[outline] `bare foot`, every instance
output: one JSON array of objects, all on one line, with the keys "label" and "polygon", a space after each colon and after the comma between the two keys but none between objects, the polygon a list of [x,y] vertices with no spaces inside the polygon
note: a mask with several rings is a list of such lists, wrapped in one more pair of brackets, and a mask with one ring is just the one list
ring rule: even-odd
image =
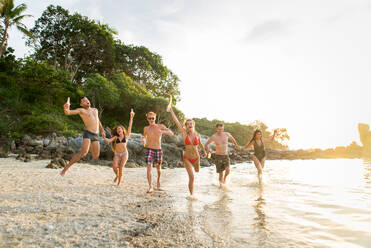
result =
[{"label": "bare foot", "polygon": [[114,180],[113,181],[113,182],[117,182],[118,177],[116,176]]},{"label": "bare foot", "polygon": [[162,188],[160,186],[160,181],[157,181],[157,189],[158,189]]},{"label": "bare foot", "polygon": [[65,176],[66,171],[63,169],[60,173],[60,174],[62,177]]},{"label": "bare foot", "polygon": [[147,191],[147,193],[153,193],[153,188],[151,186]]},{"label": "bare foot", "polygon": [[187,200],[191,200],[192,201],[197,200],[197,199],[194,195],[190,195],[186,197]]}]

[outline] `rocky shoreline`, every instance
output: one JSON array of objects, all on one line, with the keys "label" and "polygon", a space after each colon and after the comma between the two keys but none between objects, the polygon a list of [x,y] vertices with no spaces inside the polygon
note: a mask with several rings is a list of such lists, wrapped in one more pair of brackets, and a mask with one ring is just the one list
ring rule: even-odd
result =
[{"label": "rocky shoreline", "polygon": [[[23,138],[13,140],[7,149],[0,147],[0,157],[5,158],[9,156],[9,152],[17,154],[17,159],[25,162],[29,162],[34,159],[38,160],[43,159],[52,159],[47,168],[63,168],[65,165],[80,148],[82,143],[82,134],[69,137],[59,136],[55,133],[46,137],[38,136],[32,137],[26,134]],[[184,143],[180,134],[170,137],[165,135],[162,140],[163,158],[163,168],[179,168],[184,166],[182,160],[184,148]],[[321,158],[326,159],[337,158],[336,156],[316,150],[291,150],[271,149],[267,148],[267,160],[284,160],[307,159],[316,159]],[[126,167],[133,168],[146,166],[144,159],[145,147],[140,144],[142,138],[141,134],[133,133],[127,145],[129,153],[129,158]],[[100,136],[100,156],[98,160],[93,160],[90,153],[80,161],[92,164],[111,166],[113,154],[110,144],[105,143]],[[235,150],[233,144],[229,142],[229,153],[232,164],[247,162],[252,162],[252,150],[244,151]],[[201,167],[206,167],[214,165],[213,156],[211,159],[205,158],[201,158]],[[201,135],[202,141],[204,144],[209,137]],[[211,145],[211,148],[215,149],[215,145]],[[346,157],[349,158],[359,158],[357,157]]]}]

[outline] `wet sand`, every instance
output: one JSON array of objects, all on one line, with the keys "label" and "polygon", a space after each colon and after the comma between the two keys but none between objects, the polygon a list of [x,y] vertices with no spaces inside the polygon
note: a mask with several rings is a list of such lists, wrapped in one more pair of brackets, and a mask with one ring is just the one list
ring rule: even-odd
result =
[{"label": "wet sand", "polygon": [[[188,214],[177,212],[174,206],[173,196],[167,191],[157,191],[152,194],[147,194],[146,168],[128,168],[124,170],[122,186],[118,187],[113,183],[114,175],[111,168],[80,163],[73,165],[64,178],[59,175],[60,170],[44,168],[51,160],[33,161],[29,163],[20,162],[11,157],[0,161],[0,247],[208,247],[215,246],[211,240],[201,236],[194,227],[195,219]],[[166,180],[167,170],[163,170],[163,176]]]}]

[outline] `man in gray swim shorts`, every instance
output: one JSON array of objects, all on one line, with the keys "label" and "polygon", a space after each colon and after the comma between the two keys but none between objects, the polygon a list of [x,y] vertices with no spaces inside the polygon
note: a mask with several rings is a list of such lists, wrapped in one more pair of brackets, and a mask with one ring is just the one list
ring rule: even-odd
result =
[{"label": "man in gray swim shorts", "polygon": [[86,156],[90,148],[93,158],[96,159],[99,157],[100,152],[99,135],[98,137],[99,131],[104,132],[104,131],[98,116],[98,109],[90,107],[90,101],[85,97],[81,97],[80,102],[80,106],[83,107],[74,110],[70,110],[70,104],[68,103],[64,104],[64,111],[66,115],[74,115],[79,114],[85,125],[85,130],[83,136],[83,140],[80,152],[74,155],[69,162],[61,172],[60,175],[64,176],[67,171],[72,165],[78,161],[83,157]]}]

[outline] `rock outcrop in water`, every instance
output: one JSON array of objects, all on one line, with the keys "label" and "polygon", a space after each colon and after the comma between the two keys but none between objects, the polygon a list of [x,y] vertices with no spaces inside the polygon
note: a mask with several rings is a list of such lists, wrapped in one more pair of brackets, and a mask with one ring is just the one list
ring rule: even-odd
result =
[{"label": "rock outcrop in water", "polygon": [[369,125],[361,123],[359,124],[358,125],[358,129],[360,137],[361,142],[363,146],[363,148],[362,157],[367,158],[371,158],[371,131],[369,127]]}]

